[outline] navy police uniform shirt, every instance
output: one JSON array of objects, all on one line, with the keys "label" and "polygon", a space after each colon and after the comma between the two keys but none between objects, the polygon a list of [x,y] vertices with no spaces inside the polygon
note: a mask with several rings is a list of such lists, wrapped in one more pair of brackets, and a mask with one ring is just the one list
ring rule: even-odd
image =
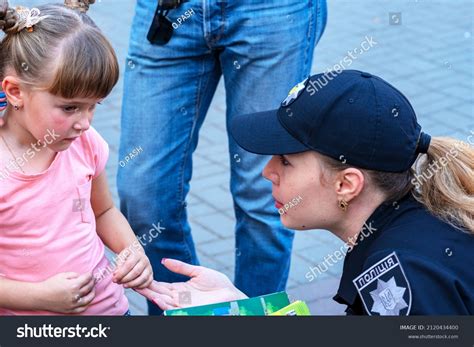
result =
[{"label": "navy police uniform shirt", "polygon": [[474,315],[474,235],[455,228],[432,215],[409,193],[399,201],[389,204],[385,203],[379,206],[369,218],[361,231],[353,248],[349,247],[344,264],[342,277],[337,295],[333,298],[338,302],[347,305],[346,314],[353,315]]}]

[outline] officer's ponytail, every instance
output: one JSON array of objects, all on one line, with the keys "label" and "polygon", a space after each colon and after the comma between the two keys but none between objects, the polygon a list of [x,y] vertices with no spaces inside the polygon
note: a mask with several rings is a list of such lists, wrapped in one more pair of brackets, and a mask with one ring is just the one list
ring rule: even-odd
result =
[{"label": "officer's ponytail", "polygon": [[[413,166],[411,183],[415,186],[412,192],[415,198],[421,203],[434,215],[446,222],[458,228],[474,233],[474,148],[467,143],[449,138],[436,137],[431,139],[431,143],[426,154],[419,157]],[[468,138],[468,142],[472,137],[474,140],[474,135]]]}]

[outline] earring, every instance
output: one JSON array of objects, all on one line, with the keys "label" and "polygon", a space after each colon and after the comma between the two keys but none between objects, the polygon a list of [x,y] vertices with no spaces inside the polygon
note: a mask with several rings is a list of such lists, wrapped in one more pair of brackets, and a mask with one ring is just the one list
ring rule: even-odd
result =
[{"label": "earring", "polygon": [[340,207],[342,211],[346,211],[348,207],[349,204],[343,199],[339,201],[339,207]]},{"label": "earring", "polygon": [[17,105],[13,105],[14,108],[17,112],[20,108],[21,107]]}]

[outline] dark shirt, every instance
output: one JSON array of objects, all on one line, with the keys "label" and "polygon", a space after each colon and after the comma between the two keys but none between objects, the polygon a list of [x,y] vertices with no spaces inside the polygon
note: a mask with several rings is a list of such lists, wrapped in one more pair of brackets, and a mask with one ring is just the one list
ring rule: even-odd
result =
[{"label": "dark shirt", "polygon": [[458,229],[430,214],[425,208],[409,194],[397,202],[380,205],[368,219],[353,248],[348,250],[344,264],[342,277],[337,295],[333,298],[338,302],[347,305],[346,314],[358,315],[474,315],[474,235]]}]

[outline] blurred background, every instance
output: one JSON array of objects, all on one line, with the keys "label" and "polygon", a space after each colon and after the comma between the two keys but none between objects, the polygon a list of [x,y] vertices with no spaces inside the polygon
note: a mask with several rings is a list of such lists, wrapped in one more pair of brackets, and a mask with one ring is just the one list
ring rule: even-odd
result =
[{"label": "blurred background", "polygon": [[[360,0],[356,1],[328,0],[328,20],[325,32],[315,51],[312,74],[330,69],[368,38],[377,43],[361,54],[356,54],[350,69],[364,70],[380,76],[394,85],[408,97],[417,112],[419,122],[426,132],[434,136],[450,136],[466,141],[468,136],[474,134],[473,25],[474,2],[465,0]],[[225,92],[221,82],[217,90],[200,135],[199,145],[194,156],[193,175],[188,201],[188,211],[194,237],[202,265],[224,272],[232,279],[235,254],[241,252],[234,247],[234,219],[232,201],[229,189],[229,160],[239,160],[237,155],[228,153],[225,125]],[[342,260],[331,266],[310,283],[305,276],[311,267],[325,269],[324,257],[340,249],[342,242],[326,230],[296,232],[288,290],[293,299],[306,300],[313,315],[344,314],[344,307],[331,300],[337,290],[343,264]],[[126,59],[130,27],[135,5],[134,0],[96,0],[89,13],[110,40],[118,55],[122,77],[125,64],[131,64]],[[110,157],[107,168],[112,192],[118,207],[118,199],[115,185],[117,168],[119,164],[118,145],[120,130],[120,115],[123,84],[121,79],[112,93],[97,109],[93,125],[110,144]],[[146,314],[145,300],[132,291],[127,290],[133,316]],[[36,0],[10,1],[11,5],[22,5],[30,7],[52,1]]]}]

